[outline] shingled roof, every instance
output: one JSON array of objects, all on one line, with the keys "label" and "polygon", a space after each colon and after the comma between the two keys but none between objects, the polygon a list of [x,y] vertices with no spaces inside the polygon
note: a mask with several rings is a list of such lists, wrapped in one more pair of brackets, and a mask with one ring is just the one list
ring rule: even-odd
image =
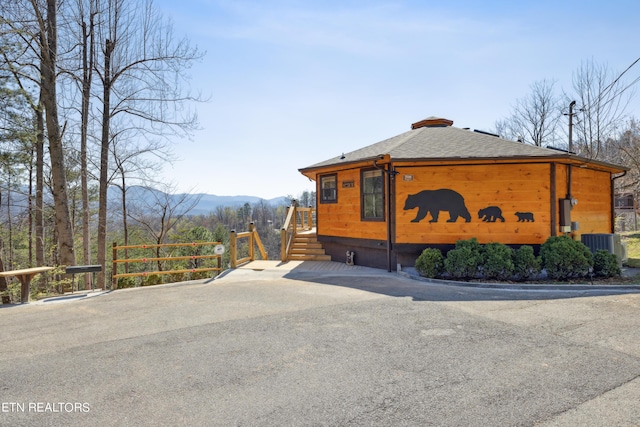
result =
[{"label": "shingled roof", "polygon": [[[430,117],[419,122],[414,123],[411,130],[393,137],[348,153],[315,164],[299,170],[303,172],[312,169],[361,161],[389,154],[391,161],[410,161],[431,160],[435,161],[450,160],[481,159],[506,159],[545,158],[570,157],[574,159],[581,159],[581,157],[554,149],[544,148],[508,140],[486,133],[453,127],[450,120],[434,117]],[[586,162],[595,163],[623,171],[622,167],[584,159]]]}]

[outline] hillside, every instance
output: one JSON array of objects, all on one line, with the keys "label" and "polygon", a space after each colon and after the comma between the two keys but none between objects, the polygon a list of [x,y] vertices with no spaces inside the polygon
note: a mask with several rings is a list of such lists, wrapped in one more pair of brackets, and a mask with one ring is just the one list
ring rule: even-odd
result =
[{"label": "hillside", "polygon": [[[191,215],[204,215],[214,211],[218,206],[227,207],[239,207],[247,203],[252,205],[263,200],[269,205],[276,206],[289,203],[289,198],[283,196],[270,199],[263,199],[259,197],[246,195],[230,196],[221,196],[203,193],[199,193],[191,195],[195,198],[200,198],[197,204],[189,213]],[[160,191],[138,186],[133,186],[128,189],[127,196],[130,201],[141,201],[149,205],[153,205],[154,199],[164,200],[167,196]],[[11,198],[11,206],[12,214],[15,215],[27,209],[28,205],[27,189],[26,188],[19,192],[13,192],[10,194]],[[120,190],[115,187],[109,187],[108,193],[109,203],[110,206],[119,206],[121,203],[121,195]],[[3,193],[0,198],[0,214],[6,215],[8,198],[7,193]],[[168,196],[177,200],[181,199],[185,193]],[[52,203],[50,195],[45,195],[45,203]]]},{"label": "hillside", "polygon": [[263,200],[268,204],[275,206],[288,203],[289,199],[283,196],[271,199],[261,199],[260,197],[243,195],[235,196],[220,196],[202,193],[200,194],[195,194],[194,197],[201,197],[195,208],[189,214],[195,215],[206,214],[215,210],[219,206],[239,207],[247,203],[252,205]]},{"label": "hillside", "polygon": [[[189,215],[205,215],[214,211],[218,207],[238,207],[243,206],[246,202],[252,205],[263,200],[268,204],[275,206],[288,203],[288,198],[283,196],[271,199],[265,199],[255,196],[242,195],[234,196],[221,196],[203,193],[197,193],[190,196],[194,198],[199,198],[199,201],[193,209],[189,211]],[[153,205],[155,200],[164,200],[168,197],[177,201],[184,197],[186,193],[181,193],[168,195],[158,190],[148,188],[148,187],[135,186],[129,188],[127,192],[128,200],[137,200],[149,205]],[[119,190],[111,187],[109,191],[109,198],[110,204],[119,204],[121,195]]]}]

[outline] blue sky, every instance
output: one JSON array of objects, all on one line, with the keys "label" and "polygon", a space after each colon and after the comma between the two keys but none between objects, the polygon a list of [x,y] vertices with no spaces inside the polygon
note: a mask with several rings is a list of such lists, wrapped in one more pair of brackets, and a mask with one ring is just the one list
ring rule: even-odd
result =
[{"label": "blue sky", "polygon": [[[516,100],[530,94],[530,84],[545,79],[555,81],[558,89],[570,90],[572,75],[585,60],[605,64],[616,76],[640,56],[640,31],[637,27],[640,8],[638,1],[541,1],[535,2],[499,1],[306,1],[284,0],[227,1],[209,0],[156,0],[156,5],[173,20],[177,35],[185,35],[207,55],[192,70],[192,89],[211,97],[209,102],[197,105],[201,128],[191,140],[175,141],[175,149],[181,159],[163,170],[167,179],[177,184],[178,190],[224,195],[251,195],[266,198],[297,194],[316,188],[298,169],[391,137],[410,129],[410,124],[430,116],[444,117],[454,121],[454,126],[493,130],[495,122],[509,115]],[[637,94],[626,113],[640,118],[640,103]],[[628,71],[630,80],[640,77],[640,64]]]}]

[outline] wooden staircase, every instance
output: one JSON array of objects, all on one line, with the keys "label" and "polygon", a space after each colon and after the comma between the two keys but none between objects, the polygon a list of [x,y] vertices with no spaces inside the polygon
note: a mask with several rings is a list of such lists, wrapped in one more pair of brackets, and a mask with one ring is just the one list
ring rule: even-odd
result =
[{"label": "wooden staircase", "polygon": [[290,260],[313,261],[331,261],[331,256],[326,254],[321,244],[317,239],[317,234],[314,232],[303,232],[295,235],[293,239],[291,250],[288,259]]}]

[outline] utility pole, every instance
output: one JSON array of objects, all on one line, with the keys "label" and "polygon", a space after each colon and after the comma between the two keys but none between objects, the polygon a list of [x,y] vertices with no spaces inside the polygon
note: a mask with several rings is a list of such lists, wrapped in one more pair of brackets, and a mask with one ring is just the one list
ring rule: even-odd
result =
[{"label": "utility pole", "polygon": [[568,150],[571,154],[573,150],[572,142],[573,124],[573,117],[574,115],[573,110],[576,104],[576,101],[572,101],[569,106],[569,123],[568,144]]},{"label": "utility pole", "polygon": [[[576,101],[572,101],[569,106],[569,119],[568,142],[568,151],[570,155],[573,153],[573,144],[572,140],[573,128],[573,117],[574,115],[573,110],[576,104]],[[566,198],[570,200],[573,206],[572,193],[572,167],[570,163],[567,167],[567,194]]]}]

